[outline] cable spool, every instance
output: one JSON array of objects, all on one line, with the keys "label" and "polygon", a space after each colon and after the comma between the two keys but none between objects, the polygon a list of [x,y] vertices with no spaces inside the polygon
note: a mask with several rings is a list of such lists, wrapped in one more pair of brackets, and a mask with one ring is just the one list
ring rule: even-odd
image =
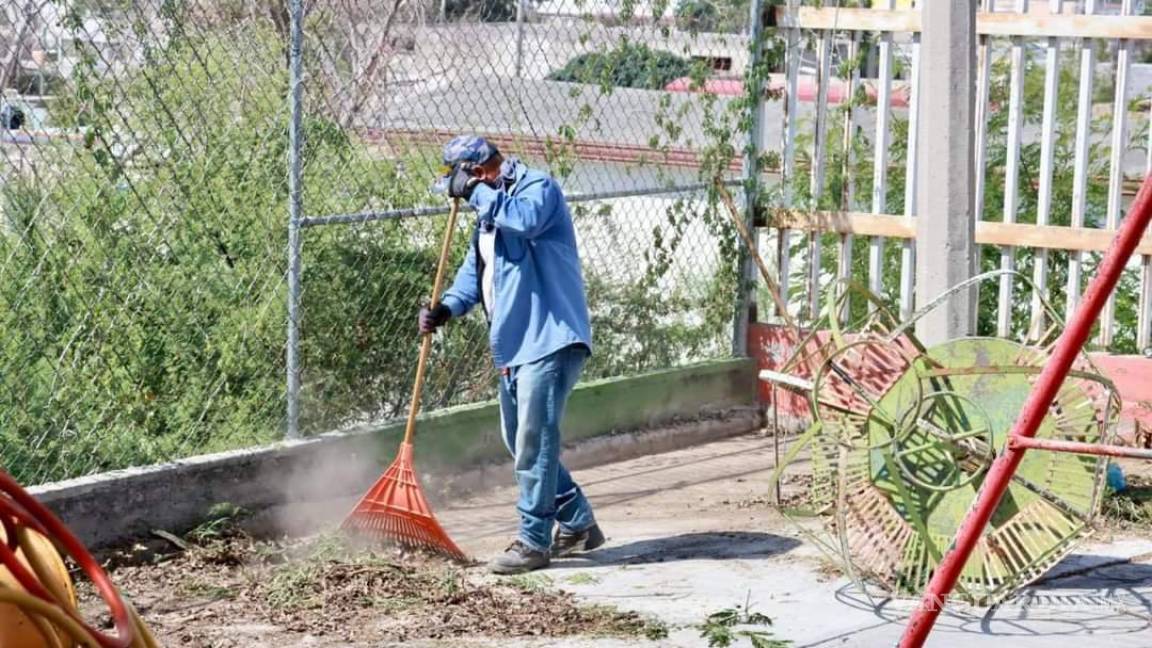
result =
[{"label": "cable spool", "polygon": [[[50,572],[49,582],[43,584],[51,591],[64,592],[67,601],[73,608],[77,604],[74,587],[63,560],[51,542],[39,533],[27,531],[16,552],[16,557],[25,568],[31,570],[32,566],[25,554],[32,553]],[[14,604],[0,603],[0,648],[51,648],[52,644],[44,637],[31,617]],[[0,564],[0,589],[7,588],[17,592],[28,594],[10,570]],[[64,645],[73,645],[63,634],[49,626],[49,630]],[[4,525],[0,525],[0,542],[8,544],[10,539]]]},{"label": "cable spool", "polygon": [[[0,468],[0,520],[4,541],[0,543],[0,577],[0,598],[0,648],[71,648],[78,645],[87,648],[151,648],[159,646],[132,606],[124,600],[105,572],[84,546],[59,519],[22,488]],[[114,634],[101,631],[83,619],[76,607],[76,594],[63,564],[62,555],[73,559],[108,607],[114,628]],[[34,631],[27,633],[29,624]]]},{"label": "cable spool", "polygon": [[[913,333],[916,321],[945,302],[943,295],[901,322],[884,315],[883,300],[873,295],[864,319],[843,325],[832,314],[848,313],[841,300],[849,292],[830,291],[822,321],[812,328],[829,328],[828,342],[799,347],[807,356],[793,366],[817,368],[812,376],[794,382],[808,392],[814,423],[789,450],[776,475],[804,449],[809,449],[810,505],[825,520],[824,531],[813,536],[867,595],[910,596],[923,591],[946,551],[995,458],[1006,446],[1007,436],[1036,379],[1050,358],[1063,318],[1044,301],[1047,328],[1033,331],[1024,342],[971,336],[927,346]],[[1010,597],[1042,575],[1092,532],[1100,507],[1107,461],[1094,454],[1029,453],[1020,465],[964,569],[951,598],[977,605],[993,605]],[[1114,385],[1100,374],[1086,354],[1080,354],[1037,430],[1036,439],[1061,443],[1108,443],[1114,436],[1120,401]],[[1007,274],[1027,283],[1028,278],[1004,270],[976,276],[948,292],[957,292]]]}]

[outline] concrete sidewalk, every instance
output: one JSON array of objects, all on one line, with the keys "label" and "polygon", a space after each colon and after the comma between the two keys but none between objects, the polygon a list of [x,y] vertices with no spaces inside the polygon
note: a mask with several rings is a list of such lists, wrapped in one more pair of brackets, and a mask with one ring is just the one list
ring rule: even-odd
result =
[{"label": "concrete sidewalk", "polygon": [[[794,648],[821,646],[893,647],[914,602],[871,599],[843,577],[799,529],[769,506],[770,478],[774,460],[772,439],[743,437],[577,472],[576,477],[589,495],[610,542],[602,549],[583,558],[560,561],[531,577],[576,594],[582,599],[657,616],[671,626],[669,638],[660,641],[572,639],[564,642],[499,642],[503,646],[705,646],[696,627],[708,614],[751,601],[751,609],[773,618],[775,637],[792,641]],[[1060,648],[1152,646],[1152,565],[1146,564],[1152,540],[1101,536],[1077,551],[1041,582],[1010,602],[992,610],[958,608],[943,615],[928,645],[943,648],[998,646]],[[476,557],[484,558],[502,549],[515,533],[515,489],[507,486],[437,510],[452,536]]]}]

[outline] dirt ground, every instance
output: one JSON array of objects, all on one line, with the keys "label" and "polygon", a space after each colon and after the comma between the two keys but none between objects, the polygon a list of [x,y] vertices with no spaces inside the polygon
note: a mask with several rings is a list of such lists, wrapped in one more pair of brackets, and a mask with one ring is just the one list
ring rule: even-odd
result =
[{"label": "dirt ground", "polygon": [[[479,563],[502,549],[516,532],[515,489],[510,485],[435,504],[437,515],[454,540],[478,562],[465,568],[420,556],[349,549],[334,533],[290,542],[260,542],[228,536],[227,512],[192,539],[194,546],[185,552],[170,541],[156,540],[162,560],[140,553],[112,571],[115,579],[167,645],[198,647],[410,646],[563,647],[709,646],[709,619],[724,614],[740,616],[732,632],[757,633],[767,646],[891,646],[905,623],[907,602],[869,602],[805,536],[816,524],[812,518],[785,519],[775,508],[770,476],[776,452],[772,439],[751,435],[576,472],[609,539],[603,549],[523,577],[499,578],[487,575]],[[1145,564],[1152,519],[1152,488],[1132,469],[1134,491],[1116,508],[1119,518],[1061,566],[1049,583],[1033,589],[1024,602],[1010,602],[994,610],[958,610],[942,618],[935,646],[1083,646],[1152,646],[1152,569]],[[785,477],[784,504],[792,509],[803,509],[804,464]],[[333,528],[351,501],[322,506],[309,513],[318,528]],[[747,635],[732,637],[732,646],[753,646]]]}]

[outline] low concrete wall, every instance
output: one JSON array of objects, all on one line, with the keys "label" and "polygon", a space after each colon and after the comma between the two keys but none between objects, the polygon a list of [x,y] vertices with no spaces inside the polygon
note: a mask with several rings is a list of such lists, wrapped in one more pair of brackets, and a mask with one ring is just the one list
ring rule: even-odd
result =
[{"label": "low concrete wall", "polygon": [[[291,504],[330,501],[361,494],[393,459],[405,427],[401,421],[331,433],[304,440],[239,451],[207,455],[155,466],[119,471],[40,486],[30,491],[54,511],[92,548],[105,547],[161,529],[180,532],[196,524],[214,503],[228,502],[256,511]],[[564,432],[566,444],[615,433],[662,426],[681,420],[707,418],[717,412],[752,407],[756,399],[756,368],[752,360],[729,360],[617,379],[579,384],[569,401]],[[417,465],[430,492],[449,486],[467,472],[508,457],[499,436],[498,406],[493,402],[439,410],[422,416],[415,440]],[[723,418],[709,426],[716,437],[747,431],[756,425],[752,418],[746,415]],[[682,433],[664,433],[659,448],[672,449],[680,437],[684,446],[704,440],[685,426]]]}]

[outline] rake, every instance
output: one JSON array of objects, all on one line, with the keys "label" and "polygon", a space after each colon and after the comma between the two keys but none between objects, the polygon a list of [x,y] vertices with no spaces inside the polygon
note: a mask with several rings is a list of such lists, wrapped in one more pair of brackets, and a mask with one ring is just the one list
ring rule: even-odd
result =
[{"label": "rake", "polygon": [[[396,458],[383,475],[368,491],[341,525],[342,530],[358,533],[383,542],[391,542],[404,546],[437,552],[465,562],[467,557],[448,536],[436,519],[429,506],[414,470],[412,440],[420,405],[426,367],[432,344],[432,334],[424,334],[422,342],[404,438]],[[459,199],[454,199],[445,231],[432,293],[432,308],[438,303],[459,210]]]}]

